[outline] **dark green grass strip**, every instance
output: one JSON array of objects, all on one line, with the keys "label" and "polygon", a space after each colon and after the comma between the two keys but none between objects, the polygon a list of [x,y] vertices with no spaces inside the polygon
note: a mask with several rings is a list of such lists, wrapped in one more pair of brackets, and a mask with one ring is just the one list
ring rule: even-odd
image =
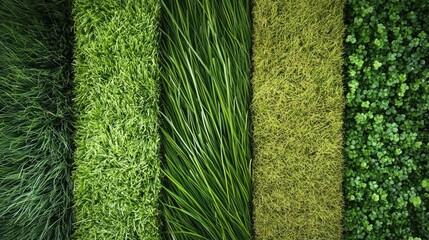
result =
[{"label": "dark green grass strip", "polygon": [[164,121],[162,130],[166,180],[164,206],[164,214],[166,225],[166,239],[214,239],[243,240],[251,238],[250,196],[251,198],[250,139],[248,111],[249,106],[250,42],[250,27],[249,0],[227,0],[221,1],[201,0],[189,1],[165,0],[162,21],[164,34],[161,47],[163,70],[162,80],[163,94],[161,98]]},{"label": "dark green grass strip", "polygon": [[160,172],[158,118],[159,78],[157,46],[159,33],[158,24],[160,9],[160,2],[156,0],[132,0],[128,1],[106,0],[74,0],[75,39],[75,76],[76,92],[75,107],[77,120],[76,149],[74,156],[76,169],[73,173],[75,200],[74,209],[77,221],[75,235],[77,239],[159,239],[158,201],[161,185],[159,176]]},{"label": "dark green grass strip", "polygon": [[72,123],[71,110],[71,85],[70,76],[71,64],[69,11],[70,1],[12,0],[1,0],[0,5],[0,240],[44,239],[69,239],[72,229],[71,199],[72,187],[70,174],[72,149],[71,144]]},{"label": "dark green grass strip", "polygon": [[271,0],[254,0],[253,17],[253,59],[254,69],[252,81],[253,90],[252,113],[254,152],[254,189],[253,212],[255,235],[255,239],[341,239],[342,227],[341,223],[343,202],[341,185],[343,160],[342,151],[342,116],[344,105],[343,88],[342,84],[343,16],[344,0],[309,0],[293,1]]},{"label": "dark green grass strip", "polygon": [[346,206],[344,219],[346,234],[345,239],[353,240],[358,239],[372,240],[379,239],[407,239],[412,240],[429,239],[429,36],[429,1],[414,0],[406,1],[390,0],[386,1],[372,0],[348,0],[346,20],[347,25],[346,50],[347,98],[346,125],[346,156],[345,193]]}]

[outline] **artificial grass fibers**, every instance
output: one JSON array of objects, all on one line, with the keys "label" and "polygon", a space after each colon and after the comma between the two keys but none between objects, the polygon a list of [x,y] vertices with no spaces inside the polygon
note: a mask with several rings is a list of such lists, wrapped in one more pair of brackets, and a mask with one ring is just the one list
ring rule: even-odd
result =
[{"label": "artificial grass fibers", "polygon": [[227,0],[221,1],[201,0],[189,1],[165,0],[163,5],[162,24],[164,34],[160,49],[162,56],[162,111],[164,122],[162,128],[162,138],[165,174],[166,178],[163,205],[165,224],[165,238],[170,239],[214,239],[243,240],[251,238],[250,200],[251,196],[251,159],[248,109],[249,105],[250,73],[250,3],[246,0]]},{"label": "artificial grass fibers", "polygon": [[252,81],[253,95],[251,108],[252,112],[254,155],[253,171],[254,181],[253,217],[254,221],[255,239],[341,239],[342,228],[341,224],[343,203],[341,186],[343,161],[342,152],[342,114],[344,106],[342,79],[342,46],[344,26],[343,21],[344,0],[328,0],[314,1],[310,0],[292,1],[268,0],[254,0],[253,17],[253,63],[254,69]]},{"label": "artificial grass fibers", "polygon": [[158,120],[158,99],[159,95],[157,46],[159,31],[157,26],[160,12],[160,2],[156,0],[133,0],[127,1],[105,0],[75,0],[73,9],[75,25],[75,86],[75,108],[77,120],[76,149],[74,156],[76,168],[73,172],[75,200],[74,209],[76,217],[76,227],[75,238],[80,239],[159,239],[158,201],[161,185],[159,177],[160,171]]},{"label": "artificial grass fibers", "polygon": [[58,1],[24,0],[3,0],[0,4],[0,147],[0,240],[43,239],[69,239],[72,231],[71,195],[72,187],[70,174],[72,149],[71,76],[70,26],[69,21],[70,2],[66,0]]}]

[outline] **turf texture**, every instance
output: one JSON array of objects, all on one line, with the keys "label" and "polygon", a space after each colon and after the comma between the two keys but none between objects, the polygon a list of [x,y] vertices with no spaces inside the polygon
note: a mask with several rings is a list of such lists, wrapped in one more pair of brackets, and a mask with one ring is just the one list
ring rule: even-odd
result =
[{"label": "turf texture", "polygon": [[76,231],[74,235],[77,239],[159,239],[159,195],[161,187],[160,175],[158,105],[159,93],[159,73],[157,48],[159,37],[158,23],[160,14],[160,0],[133,0],[127,1],[105,0],[74,0],[73,15],[75,26],[75,89],[76,133],[73,178],[75,182],[74,192],[75,196],[74,210],[76,218]]},{"label": "turf texture", "polygon": [[344,0],[300,1],[254,0],[253,15],[253,50],[252,60],[254,69],[252,81],[253,95],[251,107],[252,115],[254,156],[253,169],[254,191],[253,204],[254,210],[253,214],[255,239],[341,239],[342,231],[342,213],[343,203],[341,186],[342,182],[343,157],[342,150],[342,117],[344,106],[342,75],[342,58],[344,30],[343,17]]},{"label": "turf texture", "polygon": [[71,201],[72,197],[71,168],[72,143],[71,136],[73,131],[71,109],[71,51],[70,2],[66,0],[55,1],[27,0],[3,0],[0,4],[0,199],[0,240],[43,239],[69,239],[72,231],[72,222]]},{"label": "turf texture", "polygon": [[161,108],[163,119],[162,131],[163,157],[165,176],[165,195],[163,205],[166,239],[214,239],[243,240],[251,238],[251,216],[250,212],[251,192],[251,163],[249,114],[250,94],[250,2],[245,0],[228,0],[220,1],[200,0],[190,1],[164,0],[163,5],[161,25],[164,33],[160,46],[162,67],[162,85]]}]

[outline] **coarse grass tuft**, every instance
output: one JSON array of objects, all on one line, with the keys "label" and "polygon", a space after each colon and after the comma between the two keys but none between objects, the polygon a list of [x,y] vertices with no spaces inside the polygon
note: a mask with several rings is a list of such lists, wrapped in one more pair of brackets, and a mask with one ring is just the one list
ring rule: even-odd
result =
[{"label": "coarse grass tuft", "polygon": [[254,0],[253,17],[253,63],[254,69],[252,83],[253,90],[252,111],[254,154],[253,172],[254,180],[253,214],[255,234],[255,239],[341,239],[342,229],[341,223],[343,202],[341,185],[343,161],[342,150],[342,116],[344,105],[342,78],[342,45],[344,28],[343,19],[344,0],[327,0],[315,1],[311,0],[291,1],[269,0]]},{"label": "coarse grass tuft", "polygon": [[70,16],[70,4],[68,0],[52,1],[30,0],[2,0],[0,4],[0,199],[0,240],[42,239],[69,239],[72,231],[71,192],[72,194],[71,171],[72,140],[71,85]]},{"label": "coarse grass tuft", "polygon": [[105,0],[74,0],[75,41],[75,93],[76,129],[75,169],[73,173],[75,198],[74,209],[77,221],[75,235],[76,239],[159,239],[159,216],[158,201],[161,187],[160,176],[158,107],[159,89],[159,75],[157,47],[159,36],[158,23],[160,11],[160,0],[133,0],[127,1]]},{"label": "coarse grass tuft", "polygon": [[162,17],[162,26],[165,33],[160,47],[162,55],[162,111],[164,118],[162,130],[166,183],[165,187],[164,212],[167,239],[212,239],[243,240],[251,238],[251,217],[250,213],[251,185],[251,161],[249,119],[248,115],[250,82],[250,5],[248,0],[226,0],[222,1],[200,0],[191,1],[165,0]]}]

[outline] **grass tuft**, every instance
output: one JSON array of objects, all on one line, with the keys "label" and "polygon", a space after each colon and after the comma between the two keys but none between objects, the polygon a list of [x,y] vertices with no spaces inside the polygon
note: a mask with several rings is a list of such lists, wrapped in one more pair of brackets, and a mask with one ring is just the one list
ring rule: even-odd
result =
[{"label": "grass tuft", "polygon": [[251,219],[249,206],[251,197],[251,159],[248,108],[249,110],[250,68],[250,21],[249,2],[245,0],[231,0],[219,1],[201,0],[189,1],[165,0],[162,17],[162,26],[165,33],[161,46],[163,72],[162,77],[162,112],[165,120],[162,129],[162,140],[164,152],[164,166],[166,179],[164,205],[164,214],[167,239],[215,239],[242,240],[251,238]]},{"label": "grass tuft", "polygon": [[70,72],[71,68],[70,27],[69,21],[70,1],[3,0],[0,4],[0,152],[0,240],[29,239],[69,239],[72,229],[71,197],[72,187],[70,172],[71,166],[72,143],[71,138],[72,130],[71,101],[72,97]]},{"label": "grass tuft", "polygon": [[160,2],[156,0],[135,0],[127,1],[105,0],[74,0],[75,37],[75,79],[76,89],[75,108],[77,120],[76,149],[74,156],[76,168],[73,173],[75,200],[74,209],[77,220],[75,238],[80,239],[159,239],[158,201],[161,185],[159,177],[160,171],[158,119],[159,77],[157,45],[159,33],[158,26]]},{"label": "grass tuft", "polygon": [[255,239],[341,239],[342,228],[341,224],[343,203],[341,186],[343,158],[342,153],[342,114],[344,107],[343,88],[342,84],[343,16],[344,0],[329,0],[315,1],[311,0],[293,1],[267,0],[254,0],[253,17],[253,54],[252,58],[254,69],[252,83],[253,90],[252,111],[254,154],[253,172],[254,180],[253,214],[255,234]]}]

